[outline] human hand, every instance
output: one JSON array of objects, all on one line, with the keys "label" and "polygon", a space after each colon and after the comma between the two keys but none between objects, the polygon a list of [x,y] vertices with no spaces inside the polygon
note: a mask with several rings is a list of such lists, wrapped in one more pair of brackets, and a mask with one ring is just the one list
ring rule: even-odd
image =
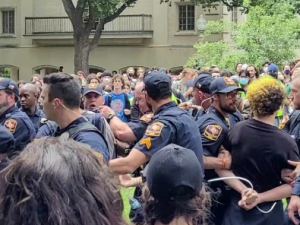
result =
[{"label": "human hand", "polygon": [[124,109],[125,116],[126,115],[130,115],[131,114],[131,110],[127,109]]},{"label": "human hand", "polygon": [[291,219],[293,223],[298,225],[300,222],[295,216],[295,212],[299,212],[298,213],[300,217],[300,198],[298,196],[292,195],[290,201],[290,202],[287,208],[289,218]]},{"label": "human hand", "polygon": [[106,119],[109,117],[107,116],[111,114],[115,114],[114,112],[110,107],[106,106],[100,106],[99,109],[98,108],[100,114]]}]

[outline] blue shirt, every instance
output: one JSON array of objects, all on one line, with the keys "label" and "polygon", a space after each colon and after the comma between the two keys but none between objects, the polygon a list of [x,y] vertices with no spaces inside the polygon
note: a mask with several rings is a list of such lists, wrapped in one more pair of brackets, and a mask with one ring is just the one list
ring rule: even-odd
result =
[{"label": "blue shirt", "polygon": [[31,115],[26,112],[28,111],[24,111],[22,107],[21,106],[20,111],[21,111],[27,114],[27,115],[31,121],[34,126],[34,127],[37,133],[41,125],[41,121],[43,117],[44,118],[46,119],[46,117],[44,113],[41,109],[37,108],[36,109],[34,113],[34,114]]},{"label": "blue shirt", "polygon": [[[105,105],[109,106],[115,113],[117,117],[121,119],[124,122],[128,122],[128,120],[125,115],[124,110],[125,108],[126,110],[126,101],[124,93],[116,94],[112,92],[112,93],[104,95],[105,101]],[[126,94],[127,95],[128,103],[129,101],[130,95]],[[111,102],[109,102],[109,96],[111,96]]]}]

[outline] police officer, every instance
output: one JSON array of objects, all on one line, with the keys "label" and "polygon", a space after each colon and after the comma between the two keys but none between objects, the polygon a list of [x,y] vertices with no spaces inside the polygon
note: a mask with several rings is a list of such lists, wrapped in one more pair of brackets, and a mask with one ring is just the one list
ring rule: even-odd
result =
[{"label": "police officer", "polygon": [[93,148],[98,154],[101,158],[102,156],[105,161],[109,161],[110,155],[107,144],[103,136],[97,128],[89,122],[86,118],[82,117],[80,108],[81,98],[81,87],[78,82],[70,75],[61,73],[59,74],[53,73],[55,74],[46,75],[43,79],[44,83],[41,95],[44,111],[48,119],[55,122],[59,127],[53,136],[59,136],[64,135],[65,137],[69,137],[79,142],[87,144]]},{"label": "police officer", "polygon": [[[167,74],[156,71],[146,75],[144,79],[145,89],[144,87],[146,101],[149,107],[153,111],[154,115],[151,122],[146,131],[143,137],[135,146],[127,157],[111,160],[109,164],[112,170],[120,174],[132,173],[134,171],[140,166],[148,162],[152,155],[165,146],[171,143],[193,150],[201,163],[203,163],[202,146],[199,132],[193,118],[186,112],[178,108],[171,98],[172,93],[171,84],[171,79]],[[111,114],[110,119],[115,116]]]},{"label": "police officer", "polygon": [[7,166],[9,162],[9,160],[6,154],[7,154],[14,151],[15,147],[15,139],[14,137],[4,126],[0,125],[0,170],[1,170]]},{"label": "police officer", "polygon": [[98,108],[103,105],[104,105],[105,100],[103,96],[103,90],[100,84],[91,83],[87,85],[86,85],[83,90],[83,101],[84,109],[90,111],[97,113],[98,113]]},{"label": "police officer", "polygon": [[[231,162],[230,157],[218,158],[219,150],[230,127],[230,120],[227,115],[236,112],[236,104],[238,93],[239,91],[243,91],[243,89],[239,88],[232,79],[225,77],[221,77],[215,79],[210,86],[210,90],[212,103],[207,113],[199,117],[197,121],[198,126],[201,137],[203,148],[205,176],[206,180],[209,180],[218,177],[214,169],[226,168],[230,168]],[[225,212],[226,206],[229,200],[224,183],[220,182],[216,182],[209,186],[219,194],[217,201],[213,203],[212,212],[213,216],[212,218],[213,224],[217,225],[222,224],[223,217]],[[221,152],[227,154],[225,150]]]},{"label": "police officer", "polygon": [[28,83],[29,84],[24,84],[20,90],[20,103],[21,107],[20,110],[26,113],[29,118],[33,124],[36,131],[37,132],[41,125],[47,120],[45,115],[42,110],[38,107],[38,104],[39,94],[36,86],[32,84]]},{"label": "police officer", "polygon": [[[0,78],[0,124],[4,125],[13,135],[15,139],[16,145],[15,151],[20,151],[29,143],[33,140],[36,134],[34,127],[32,123],[28,117],[24,112],[19,111],[15,104],[18,100],[19,92],[17,84],[12,80],[8,78]],[[13,154],[11,153],[8,155],[10,156]]]}]

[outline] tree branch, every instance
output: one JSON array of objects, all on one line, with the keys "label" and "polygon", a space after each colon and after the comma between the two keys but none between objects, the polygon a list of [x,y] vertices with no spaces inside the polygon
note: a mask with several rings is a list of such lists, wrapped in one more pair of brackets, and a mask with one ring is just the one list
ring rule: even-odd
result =
[{"label": "tree branch", "polygon": [[81,20],[82,22],[83,20],[83,15],[84,11],[87,1],[88,0],[78,0],[76,7],[75,16],[75,18],[77,18]]},{"label": "tree branch", "polygon": [[91,51],[97,47],[99,42],[99,40],[102,34],[103,29],[103,25],[104,25],[102,21],[101,20],[97,26],[93,39],[90,44],[90,51]]},{"label": "tree branch", "polygon": [[64,7],[65,10],[72,23],[73,23],[74,19],[76,18],[75,15],[75,10],[76,10],[74,5],[72,1],[73,0],[62,0]]},{"label": "tree branch", "polygon": [[122,6],[115,11],[112,15],[107,17],[103,19],[103,25],[112,21],[118,17],[128,6],[129,5],[134,3],[138,0],[127,0]]},{"label": "tree branch", "polygon": [[221,2],[229,8],[232,9],[234,7],[242,7],[243,5],[243,1],[237,0],[233,0],[231,4],[230,4],[228,0],[221,0]]}]

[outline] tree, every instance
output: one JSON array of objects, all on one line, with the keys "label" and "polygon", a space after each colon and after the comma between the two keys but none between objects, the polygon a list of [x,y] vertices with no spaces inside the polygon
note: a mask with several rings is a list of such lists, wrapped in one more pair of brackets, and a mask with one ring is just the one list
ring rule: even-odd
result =
[{"label": "tree", "polygon": [[[200,43],[195,44],[196,54],[189,59],[186,66],[197,66],[201,61],[203,65],[209,66],[215,64],[219,65],[223,68],[234,70],[236,62],[245,62],[259,66],[264,60],[269,60],[279,65],[287,61],[294,59],[295,55],[295,50],[300,47],[299,37],[300,27],[300,21],[294,13],[295,9],[294,6],[285,0],[280,0],[275,3],[271,0],[265,0],[264,4],[251,8],[248,13],[247,20],[243,23],[238,25],[227,21],[221,21],[209,22],[205,35],[208,36],[213,33],[230,32],[234,42],[233,47],[224,41],[220,41],[212,43],[206,42],[204,44]],[[204,56],[210,56],[209,58]]]},{"label": "tree", "polygon": [[[66,12],[72,24],[74,33],[73,33],[75,49],[74,62],[75,72],[82,70],[85,74],[85,75],[89,74],[89,56],[90,52],[98,46],[99,40],[102,34],[103,29],[104,25],[112,21],[120,15],[126,8],[130,6],[138,0],[78,0],[76,6],[74,5],[72,0],[62,0],[63,5]],[[90,42],[90,36],[95,25],[95,20],[99,21],[93,34],[92,40]]]}]

